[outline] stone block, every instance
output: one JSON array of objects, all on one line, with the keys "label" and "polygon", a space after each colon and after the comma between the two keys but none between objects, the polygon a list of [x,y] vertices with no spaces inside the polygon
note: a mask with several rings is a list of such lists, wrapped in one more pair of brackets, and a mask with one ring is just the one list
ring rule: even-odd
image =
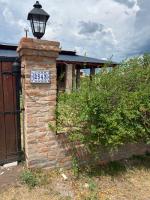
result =
[{"label": "stone block", "polygon": [[[56,124],[55,118],[56,98],[57,81],[56,80],[56,59],[60,51],[58,42],[39,40],[28,38],[23,38],[20,42],[19,46],[17,50],[20,56],[23,68],[22,72],[25,77],[23,89],[24,96],[25,114],[24,120],[25,130],[25,150],[27,166],[32,168],[33,167],[42,167],[50,168],[54,167],[59,166],[58,162],[60,154],[59,155],[60,148],[57,142],[57,138],[53,132],[48,129],[48,123]],[[49,70],[50,72],[51,80],[50,84],[32,84],[30,81],[30,76],[31,70]]]}]

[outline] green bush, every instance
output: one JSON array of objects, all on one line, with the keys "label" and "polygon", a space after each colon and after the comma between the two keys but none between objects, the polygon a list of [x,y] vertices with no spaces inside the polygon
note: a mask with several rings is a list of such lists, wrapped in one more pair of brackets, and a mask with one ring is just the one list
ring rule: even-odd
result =
[{"label": "green bush", "polygon": [[141,142],[150,143],[150,55],[144,55],[143,57],[135,58],[124,62],[113,70],[108,72],[104,67],[99,74],[95,75],[91,82],[88,78],[84,78],[81,82],[81,86],[80,90],[72,92],[71,94],[60,94],[58,98],[58,105],[56,113],[57,115],[57,132],[64,132],[69,134],[69,138],[74,141],[80,141],[92,152],[96,152],[98,148],[103,146],[111,149],[116,148],[126,143],[134,143]]},{"label": "green bush", "polygon": [[39,184],[38,180],[35,174],[30,170],[27,170],[23,171],[20,177],[21,181],[23,184],[27,184],[30,189],[33,188]]}]

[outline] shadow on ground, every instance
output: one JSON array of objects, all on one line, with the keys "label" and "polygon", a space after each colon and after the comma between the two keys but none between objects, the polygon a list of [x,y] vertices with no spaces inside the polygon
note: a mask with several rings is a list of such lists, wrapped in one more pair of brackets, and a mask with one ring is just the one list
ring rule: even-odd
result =
[{"label": "shadow on ground", "polygon": [[126,170],[141,169],[150,170],[150,153],[146,153],[145,155],[133,156],[132,158],[120,160],[121,161],[113,161],[106,164],[100,165],[95,165],[93,164],[84,166],[80,168],[80,173],[78,174],[83,174],[91,177],[106,176],[108,175],[113,177],[122,175],[128,171]]}]

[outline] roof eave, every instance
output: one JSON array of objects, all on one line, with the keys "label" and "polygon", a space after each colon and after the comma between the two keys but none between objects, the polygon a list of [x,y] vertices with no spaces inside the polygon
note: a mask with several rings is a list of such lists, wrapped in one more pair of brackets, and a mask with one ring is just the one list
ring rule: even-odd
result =
[{"label": "roof eave", "polygon": [[17,61],[15,60],[19,57],[7,57],[1,56],[0,58],[0,62],[12,62]]},{"label": "roof eave", "polygon": [[[107,63],[99,63],[87,62],[83,62],[71,61],[57,60],[57,64],[71,64],[82,65],[83,67],[83,64],[85,69],[87,65],[87,69],[89,66],[97,68],[95,67],[102,67]],[[114,67],[119,64],[114,63],[111,63],[110,66]]]}]

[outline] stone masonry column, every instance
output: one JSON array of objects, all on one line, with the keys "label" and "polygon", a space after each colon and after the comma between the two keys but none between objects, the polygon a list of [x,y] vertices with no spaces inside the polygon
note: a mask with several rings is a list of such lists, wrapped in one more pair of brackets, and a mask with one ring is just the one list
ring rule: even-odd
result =
[{"label": "stone masonry column", "polygon": [[[20,42],[19,46],[17,50],[21,59],[22,73],[24,76],[23,90],[25,113],[24,119],[25,135],[25,154],[27,166],[30,168],[50,168],[61,167],[69,164],[70,160],[65,157],[64,150],[60,146],[57,140],[55,132],[51,131],[48,126],[49,123],[55,125],[56,123],[55,115],[56,101],[56,91],[57,87],[56,78],[56,58],[58,57],[60,49],[59,48],[59,42],[50,41],[33,39],[29,38],[22,38]],[[48,70],[50,71],[50,83],[31,83],[30,77],[33,70],[35,71],[37,70],[41,71]]]}]

